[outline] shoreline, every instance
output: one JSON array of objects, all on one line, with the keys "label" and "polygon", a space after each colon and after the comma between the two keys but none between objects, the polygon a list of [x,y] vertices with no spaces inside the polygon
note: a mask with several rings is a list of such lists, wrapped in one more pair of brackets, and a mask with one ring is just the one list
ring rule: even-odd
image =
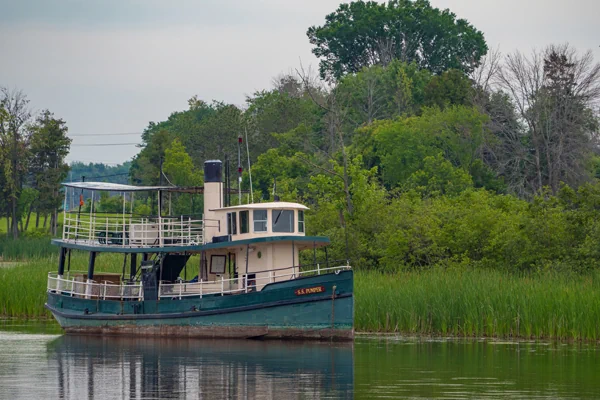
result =
[{"label": "shoreline", "polygon": [[[388,332],[366,331],[356,331],[354,340],[382,340],[380,339],[403,341],[423,341],[432,342],[447,341],[492,342],[496,343],[500,342],[517,343],[544,343],[551,344],[555,343],[568,344],[600,344],[600,340],[595,340],[567,337],[563,338],[543,337],[532,337],[528,338],[523,336],[519,337],[509,336],[463,336],[428,334],[417,334],[413,332]],[[32,329],[39,327],[51,328],[60,334],[66,334],[52,317],[26,319],[14,317],[6,317],[0,315],[0,332],[7,331],[16,331],[13,329],[5,329],[13,327],[26,327]]]}]

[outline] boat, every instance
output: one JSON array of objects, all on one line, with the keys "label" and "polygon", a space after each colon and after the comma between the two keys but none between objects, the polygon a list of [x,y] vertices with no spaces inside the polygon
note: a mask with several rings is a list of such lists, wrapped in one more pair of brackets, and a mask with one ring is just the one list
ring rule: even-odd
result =
[{"label": "boat", "polygon": [[[57,271],[48,274],[46,306],[66,333],[140,336],[226,338],[352,340],[354,333],[353,271],[348,262],[329,260],[326,247],[330,242],[327,237],[306,235],[305,212],[309,209],[303,204],[280,201],[231,205],[222,203],[231,196],[230,188],[224,188],[222,162],[216,159],[204,162],[204,183],[203,187],[139,186],[97,182],[64,182],[65,195],[62,236],[51,241],[60,248]],[[171,202],[166,208],[166,200],[175,194],[203,195],[202,215],[171,215]],[[94,199],[103,192],[119,193],[124,201],[120,214],[104,214],[94,209]],[[145,195],[157,203],[155,215],[137,215],[133,211],[134,196]],[[72,252],[86,252],[89,258],[87,271],[70,271]],[[112,253],[110,260],[120,260],[107,271],[96,271],[96,260]],[[84,206],[84,192],[90,195],[89,212]],[[78,191],[80,195],[79,207],[73,206]],[[300,262],[303,251],[303,260],[312,258],[310,264]],[[317,260],[317,253],[325,255],[325,260]]]}]

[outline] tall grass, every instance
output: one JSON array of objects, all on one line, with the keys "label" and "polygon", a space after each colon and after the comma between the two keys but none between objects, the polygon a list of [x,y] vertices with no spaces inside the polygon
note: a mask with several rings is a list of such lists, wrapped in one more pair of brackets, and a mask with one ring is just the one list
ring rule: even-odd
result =
[{"label": "tall grass", "polygon": [[355,283],[355,324],[357,331],[386,332],[467,337],[507,337],[600,340],[600,273],[583,276],[559,274],[546,274],[527,276],[520,276],[489,270],[435,270],[427,272],[388,275],[372,272],[357,272]]},{"label": "tall grass", "polygon": [[5,261],[23,260],[41,258],[58,254],[58,247],[51,244],[51,237],[26,237],[15,240],[10,238],[0,238],[0,257]]},{"label": "tall grass", "polygon": [[[545,274],[522,276],[490,270],[433,270],[426,272],[410,272],[391,274],[357,271],[355,277],[355,327],[357,331],[472,337],[508,337],[554,339],[600,340],[600,273],[581,276],[573,274]],[[22,318],[42,318],[50,316],[44,308],[48,272],[57,270],[58,256],[35,259],[17,266],[0,268],[0,316]],[[122,254],[98,254],[96,271],[120,272],[123,264]],[[74,252],[71,261],[71,270],[85,271],[87,267],[87,252]]]},{"label": "tall grass", "polygon": [[[17,266],[0,268],[0,316],[14,318],[42,318],[51,316],[43,307],[46,300],[47,276],[49,272],[56,272],[58,268],[58,255],[34,259]],[[97,256],[95,271],[121,272],[123,263],[123,255],[103,253]],[[74,252],[71,258],[71,271],[87,271],[88,253]]]}]

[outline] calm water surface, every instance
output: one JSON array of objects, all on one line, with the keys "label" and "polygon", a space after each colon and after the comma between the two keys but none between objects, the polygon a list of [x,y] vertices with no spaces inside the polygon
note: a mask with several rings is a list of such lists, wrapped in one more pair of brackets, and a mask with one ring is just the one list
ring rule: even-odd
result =
[{"label": "calm water surface", "polygon": [[359,338],[354,344],[162,339],[133,339],[109,337],[63,336],[54,325],[38,326],[0,323],[0,399],[166,399],[170,398],[209,399],[304,399],[351,398],[520,399],[551,399],[600,398],[600,349],[597,345],[520,343],[489,341],[428,340],[389,338]]}]

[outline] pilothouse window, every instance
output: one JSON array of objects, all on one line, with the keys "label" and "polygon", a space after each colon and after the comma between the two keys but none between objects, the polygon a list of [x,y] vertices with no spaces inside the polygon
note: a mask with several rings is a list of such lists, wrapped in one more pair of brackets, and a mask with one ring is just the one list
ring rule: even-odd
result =
[{"label": "pilothouse window", "polygon": [[254,232],[266,232],[267,230],[267,210],[254,210],[253,213],[253,224]]},{"label": "pilothouse window", "polygon": [[237,221],[236,214],[237,213],[233,212],[231,213],[227,213],[227,217],[228,233],[229,235],[233,235],[237,234]]},{"label": "pilothouse window", "polygon": [[272,232],[282,232],[289,233],[294,232],[294,210],[272,210],[272,220],[273,222],[272,227],[273,227]]},{"label": "pilothouse window", "polygon": [[304,211],[300,210],[298,212],[298,231],[299,233],[303,233],[305,232],[304,219]]},{"label": "pilothouse window", "polygon": [[241,211],[239,212],[240,224],[240,233],[242,234],[249,233],[249,211]]}]

